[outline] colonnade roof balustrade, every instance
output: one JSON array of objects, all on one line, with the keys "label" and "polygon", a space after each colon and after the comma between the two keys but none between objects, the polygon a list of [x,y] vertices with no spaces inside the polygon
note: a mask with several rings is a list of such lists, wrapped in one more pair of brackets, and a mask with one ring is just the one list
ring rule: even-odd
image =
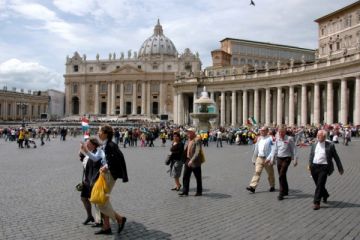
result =
[{"label": "colonnade roof balustrade", "polygon": [[[272,79],[291,78],[295,77],[300,78],[295,81],[304,80],[314,81],[317,76],[313,74],[322,73],[330,76],[330,71],[335,71],[340,68],[349,67],[354,67],[355,65],[354,71],[344,72],[350,76],[356,75],[360,73],[360,52],[338,58],[319,59],[311,63],[305,63],[296,64],[292,67],[285,63],[278,68],[273,68],[266,70],[263,68],[256,70],[252,67],[245,66],[233,67],[224,67],[215,69],[209,68],[204,70],[202,75],[192,77],[180,76],[175,80],[175,87],[179,86],[192,85],[201,82],[201,84],[207,84],[211,85],[219,83],[227,83],[225,82],[234,83],[235,80],[237,83],[246,82],[250,80],[253,82],[260,81],[266,79]],[[347,77],[345,74],[339,77]],[[304,78],[305,74],[309,77]],[[323,79],[326,76],[322,76]],[[333,74],[331,74],[334,78]]]}]

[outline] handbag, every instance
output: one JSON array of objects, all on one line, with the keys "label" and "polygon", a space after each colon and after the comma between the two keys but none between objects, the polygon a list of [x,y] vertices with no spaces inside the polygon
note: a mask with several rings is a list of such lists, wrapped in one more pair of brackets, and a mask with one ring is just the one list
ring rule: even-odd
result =
[{"label": "handbag", "polygon": [[[81,182],[76,185],[75,188],[76,190],[81,192],[83,190],[84,184],[82,180]],[[85,172],[83,169],[82,179],[84,179],[84,176]]]},{"label": "handbag", "polygon": [[104,173],[100,173],[100,175],[93,187],[91,193],[90,202],[94,204],[103,205],[107,202],[109,198],[108,194],[109,190],[105,179]]},{"label": "handbag", "polygon": [[170,165],[172,158],[172,154],[170,154],[172,153],[168,154],[165,160],[165,165]]},{"label": "handbag", "polygon": [[201,147],[199,154],[199,159],[201,164],[203,164],[206,160],[205,161],[205,156],[202,148]]}]

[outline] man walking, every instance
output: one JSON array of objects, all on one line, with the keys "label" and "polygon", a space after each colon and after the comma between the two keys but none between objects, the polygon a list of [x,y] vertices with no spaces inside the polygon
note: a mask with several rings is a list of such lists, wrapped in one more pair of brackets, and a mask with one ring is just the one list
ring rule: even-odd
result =
[{"label": "man walking", "polygon": [[278,136],[275,142],[272,155],[272,159],[276,159],[279,178],[280,191],[279,193],[278,200],[283,200],[288,194],[287,170],[292,160],[294,160],[294,166],[297,166],[297,159],[295,159],[296,153],[296,149],[294,139],[286,134],[286,129],[282,127],[278,131]]},{"label": "man walking", "polygon": [[336,151],[335,146],[332,142],[325,141],[327,134],[325,130],[319,130],[317,134],[317,138],[318,142],[312,145],[310,153],[309,164],[311,174],[316,186],[313,203],[314,203],[313,209],[316,210],[320,209],[320,202],[322,198],[324,203],[326,203],[329,196],[330,196],[326,188],[327,176],[330,176],[334,170],[334,165],[332,159],[334,159],[341,176],[344,172],[340,159]]},{"label": "man walking", "polygon": [[260,135],[255,145],[254,153],[253,154],[252,161],[255,166],[255,172],[249,186],[245,189],[255,194],[255,190],[259,182],[262,171],[264,167],[268,175],[268,179],[270,186],[269,192],[274,192],[275,190],[274,185],[275,187],[275,182],[273,164],[273,160],[271,160],[272,142],[272,137],[268,135],[268,128],[263,126],[260,130]]},{"label": "man walking", "polygon": [[190,181],[191,173],[193,172],[195,176],[197,184],[197,190],[195,196],[201,196],[202,194],[202,185],[201,166],[201,162],[199,157],[201,146],[201,141],[196,138],[196,131],[194,128],[190,128],[187,130],[188,140],[184,150],[185,158],[186,159],[185,164],[183,178],[183,189],[182,193],[179,193],[180,196],[188,196]]}]

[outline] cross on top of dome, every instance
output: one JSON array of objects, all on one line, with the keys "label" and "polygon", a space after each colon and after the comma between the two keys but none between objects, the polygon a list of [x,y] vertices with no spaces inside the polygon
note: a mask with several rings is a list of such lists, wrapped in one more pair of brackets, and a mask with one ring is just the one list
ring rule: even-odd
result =
[{"label": "cross on top of dome", "polygon": [[163,31],[162,27],[160,23],[160,21],[158,18],[157,23],[157,24],[154,28],[154,35],[163,35]]}]

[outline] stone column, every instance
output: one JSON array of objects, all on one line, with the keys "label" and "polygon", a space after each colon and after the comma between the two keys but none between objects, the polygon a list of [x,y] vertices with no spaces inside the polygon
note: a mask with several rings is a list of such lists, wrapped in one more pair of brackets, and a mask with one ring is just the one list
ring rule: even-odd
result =
[{"label": "stone column", "polygon": [[225,123],[226,125],[230,125],[231,123],[231,106],[230,93],[225,93]]},{"label": "stone column", "polygon": [[284,96],[283,105],[284,103],[283,110],[284,120],[286,125],[289,125],[289,100],[288,102],[289,98],[289,90],[285,88],[284,91]]},{"label": "stone column", "polygon": [[225,126],[225,92],[223,91],[221,92],[220,107],[220,126]]},{"label": "stone column", "polygon": [[80,114],[81,116],[85,114],[86,112],[86,87],[85,83],[81,83],[80,86]]},{"label": "stone column", "polygon": [[164,110],[164,94],[163,85],[164,85],[161,81],[159,84],[159,109],[158,114],[160,114],[158,115],[163,114]]},{"label": "stone column", "polygon": [[184,107],[183,99],[183,95],[184,94],[180,93],[178,95],[178,122],[181,126],[184,122],[184,114],[183,109],[184,109],[183,105]]},{"label": "stone column", "polygon": [[248,91],[248,117],[253,117],[254,115],[254,95],[253,91]]},{"label": "stone column", "polygon": [[303,84],[301,90],[301,125],[304,126],[307,124],[307,88],[305,84]]},{"label": "stone column", "polygon": [[326,119],[327,124],[333,124],[333,114],[334,116],[333,109],[334,94],[333,87],[333,83],[332,81],[328,81],[327,84],[327,117],[327,121]]},{"label": "stone column", "polygon": [[289,126],[293,126],[295,123],[294,119],[294,115],[295,111],[294,113],[295,108],[294,103],[294,86],[290,86],[289,89],[289,122]]},{"label": "stone column", "polygon": [[281,125],[282,123],[283,110],[282,97],[282,89],[283,88],[279,87],[277,89],[277,122],[276,120],[277,124],[277,125]]},{"label": "stone column", "polygon": [[355,82],[355,108],[354,121],[354,125],[360,125],[360,76],[357,76]]},{"label": "stone column", "polygon": [[4,105],[3,110],[3,120],[7,120],[8,115],[7,112],[7,102],[5,99],[3,102]]},{"label": "stone column", "polygon": [[314,119],[313,123],[316,125],[320,123],[320,86],[318,82],[314,84]]},{"label": "stone column", "polygon": [[142,91],[141,98],[141,115],[144,115],[145,113],[146,95],[147,97],[146,92],[146,83],[144,82],[142,82],[141,87],[141,93]]},{"label": "stone column", "polygon": [[137,113],[136,109],[137,107],[137,86],[136,82],[133,82],[132,87],[133,92],[132,95],[132,115],[136,115]]},{"label": "stone column", "polygon": [[265,96],[265,90],[261,89],[263,90],[259,90],[260,96],[260,100],[261,98],[260,103],[261,101],[260,106],[261,106],[260,109],[260,120],[261,124],[264,124],[265,122],[265,109],[266,105]]},{"label": "stone column", "polygon": [[115,115],[115,107],[116,109],[115,105],[116,106],[115,102],[116,96],[115,90],[116,86],[115,82],[112,82],[111,85],[111,115]]},{"label": "stone column", "polygon": [[178,124],[178,96],[176,92],[174,92],[173,97],[173,120],[175,124]]},{"label": "stone column", "polygon": [[120,105],[120,115],[124,115],[125,111],[124,110],[124,84],[122,81],[120,84],[120,101],[119,99],[120,103],[119,103]]},{"label": "stone column", "polygon": [[271,101],[270,88],[266,88],[265,103],[265,125],[268,126],[270,125],[271,118],[270,120],[271,115],[270,110],[271,112]]},{"label": "stone column", "polygon": [[107,85],[107,112],[106,110],[108,117],[111,113],[111,91],[112,93],[111,88],[111,82],[108,82]]},{"label": "stone column", "polygon": [[193,112],[198,112],[198,109],[197,111],[195,101],[197,98],[197,93],[195,90],[193,93]]},{"label": "stone column", "polygon": [[147,95],[147,101],[146,103],[147,107],[146,112],[149,118],[150,116],[151,118],[151,96],[152,98],[151,91],[151,85],[149,80],[147,83],[147,92],[146,97]]},{"label": "stone column", "polygon": [[65,87],[65,95],[66,93],[65,100],[65,115],[68,116],[72,114],[71,109],[71,100],[72,102],[71,95],[71,89],[70,84],[66,84]]},{"label": "stone column", "polygon": [[341,123],[346,124],[348,123],[348,109],[347,92],[347,81],[344,77],[341,81],[341,96],[340,94],[341,100]]},{"label": "stone column", "polygon": [[244,123],[243,122],[242,109],[242,96],[241,92],[238,92],[237,104],[238,122],[240,124]]},{"label": "stone column", "polygon": [[213,91],[211,92],[210,93],[210,97],[214,102],[215,100],[214,99],[214,95],[215,95]]},{"label": "stone column", "polygon": [[259,99],[259,91],[258,89],[254,89],[254,117],[256,122],[259,123],[260,119],[259,120],[260,113],[259,115],[260,110]]},{"label": "stone column", "polygon": [[236,124],[236,91],[232,91],[231,104],[231,125],[234,127]]},{"label": "stone column", "polygon": [[96,84],[95,82],[94,98],[94,114],[97,114],[95,115],[99,114],[99,83],[97,82]]},{"label": "stone column", "polygon": [[243,92],[243,125],[246,125],[247,124],[248,116],[248,92],[249,91],[245,90]]}]

